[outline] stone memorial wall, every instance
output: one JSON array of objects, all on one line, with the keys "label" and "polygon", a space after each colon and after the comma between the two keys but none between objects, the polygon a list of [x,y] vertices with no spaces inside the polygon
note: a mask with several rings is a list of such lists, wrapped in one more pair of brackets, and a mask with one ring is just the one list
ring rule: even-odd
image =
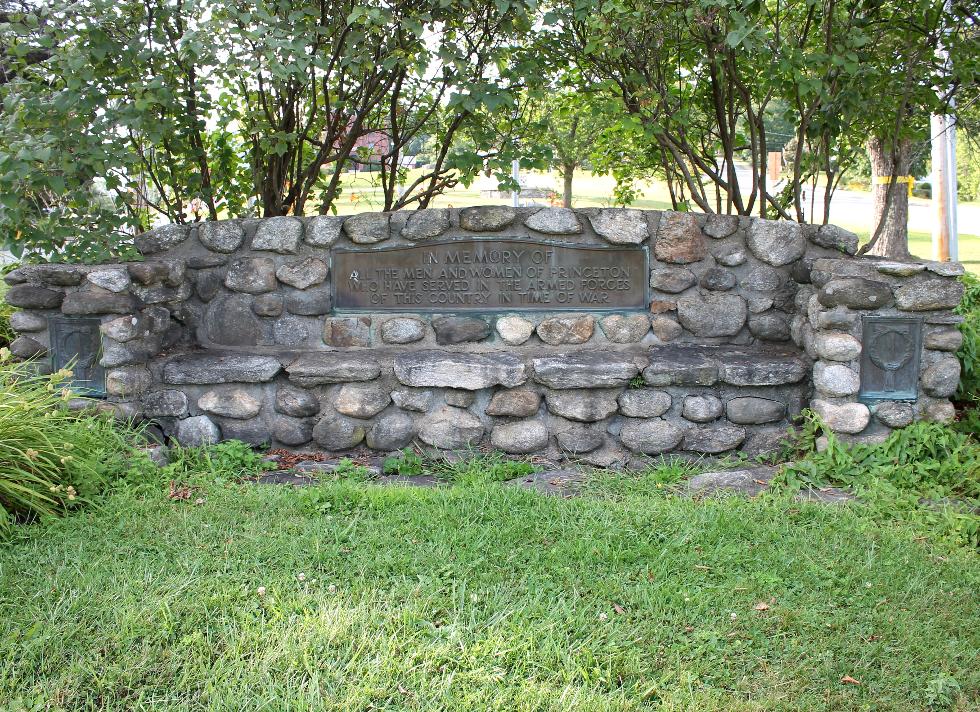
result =
[{"label": "stone memorial wall", "polygon": [[451,450],[486,444],[508,453],[562,455],[597,465],[615,465],[635,456],[667,453],[718,454],[740,448],[754,454],[774,449],[799,411],[812,406],[842,436],[875,437],[920,418],[949,421],[959,372],[957,319],[951,311],[962,295],[959,264],[899,263],[854,257],[858,239],[845,230],[742,217],[615,209],[485,207],[333,217],[248,219],[161,227],[137,238],[144,261],[100,266],[28,265],[8,274],[8,301],[16,307],[14,354],[55,368],[72,362],[76,386],[122,417],[154,420],[167,436],[189,445],[230,438],[285,447],[343,451],[363,444],[383,452],[416,443]]}]

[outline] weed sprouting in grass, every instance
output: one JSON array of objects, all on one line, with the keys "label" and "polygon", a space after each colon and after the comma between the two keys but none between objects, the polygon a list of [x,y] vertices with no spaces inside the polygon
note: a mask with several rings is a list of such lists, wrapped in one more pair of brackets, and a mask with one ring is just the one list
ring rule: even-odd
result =
[{"label": "weed sprouting in grass", "polygon": [[[938,423],[918,422],[893,432],[880,444],[845,444],[810,411],[803,414],[803,424],[798,445],[806,455],[783,466],[777,485],[793,490],[803,487],[843,486],[853,491],[880,516],[916,522],[934,529],[937,533],[975,546],[980,544],[980,517],[976,513],[980,508],[980,449],[975,432],[964,432]],[[826,445],[818,453],[815,442],[822,436]]]},{"label": "weed sprouting in grass", "polygon": [[424,471],[425,463],[420,455],[410,448],[405,448],[397,455],[390,456],[384,459],[382,465],[383,472],[387,474],[397,474],[403,476],[415,476],[420,475]]},{"label": "weed sprouting in grass", "polygon": [[499,453],[475,453],[451,462],[434,463],[433,468],[437,475],[455,484],[471,485],[501,482],[526,476],[538,471],[539,467],[525,460],[508,458]]},{"label": "weed sprouting in grass", "polygon": [[[248,443],[236,440],[228,440],[213,445],[197,447],[186,447],[174,446],[170,454],[170,463],[158,471],[158,482],[200,483],[204,482],[217,483],[237,481],[252,477],[274,468],[275,464],[268,461]],[[139,466],[136,470],[137,477],[143,468]]]}]

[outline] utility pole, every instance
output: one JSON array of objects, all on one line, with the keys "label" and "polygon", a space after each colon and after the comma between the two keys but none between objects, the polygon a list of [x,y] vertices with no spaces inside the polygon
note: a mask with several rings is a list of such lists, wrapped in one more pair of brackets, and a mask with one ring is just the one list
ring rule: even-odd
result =
[{"label": "utility pole", "polygon": [[516,186],[514,190],[512,190],[512,206],[516,208],[520,206],[520,160],[515,158],[512,162],[512,178]]},{"label": "utility pole", "polygon": [[[955,118],[950,115],[932,115],[930,122],[932,173],[931,177],[932,193],[932,201],[935,218],[933,229],[933,259],[940,261],[958,261],[957,193],[956,166],[956,137]],[[937,52],[937,57],[943,66],[948,66],[949,60],[948,52],[940,42]],[[944,10],[947,15],[950,11],[951,0],[946,0]],[[951,100],[950,107],[954,106]]]}]

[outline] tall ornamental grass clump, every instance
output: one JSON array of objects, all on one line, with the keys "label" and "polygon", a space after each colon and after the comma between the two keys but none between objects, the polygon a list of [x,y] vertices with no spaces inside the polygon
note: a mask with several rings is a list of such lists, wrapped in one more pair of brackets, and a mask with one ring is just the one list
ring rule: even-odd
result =
[{"label": "tall ornamental grass clump", "polygon": [[74,396],[66,384],[72,373],[64,370],[48,376],[35,375],[30,366],[13,362],[8,349],[0,349],[0,537],[8,533],[15,522],[58,515],[87,502],[105,488],[108,483],[126,471],[137,431],[118,425],[109,414],[70,410],[67,402]]}]

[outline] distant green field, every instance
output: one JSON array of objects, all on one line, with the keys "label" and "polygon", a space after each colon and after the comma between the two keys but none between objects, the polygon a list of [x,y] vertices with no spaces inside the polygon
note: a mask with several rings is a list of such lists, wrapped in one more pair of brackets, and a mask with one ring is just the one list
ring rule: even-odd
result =
[{"label": "distant green field", "polygon": [[[338,213],[349,214],[380,209],[383,204],[380,190],[374,186],[370,174],[361,174],[355,178],[345,179],[345,191],[338,204]],[[611,176],[597,176],[587,172],[578,172],[573,183],[575,207],[601,207],[610,206],[615,182]],[[460,186],[434,199],[429,207],[461,207],[486,204],[510,204],[508,199],[485,197],[475,185],[468,188]],[[635,208],[661,210],[670,209],[671,205],[666,186],[658,181],[640,186],[639,198],[630,205]],[[970,271],[980,274],[980,235],[960,233],[959,242],[960,259]],[[931,234],[912,231],[910,235],[910,248],[913,254],[924,259],[932,259]],[[551,174],[533,173],[532,183],[537,186],[553,186],[557,190],[561,180],[557,172]],[[840,224],[867,239],[868,227],[850,224]]]}]

